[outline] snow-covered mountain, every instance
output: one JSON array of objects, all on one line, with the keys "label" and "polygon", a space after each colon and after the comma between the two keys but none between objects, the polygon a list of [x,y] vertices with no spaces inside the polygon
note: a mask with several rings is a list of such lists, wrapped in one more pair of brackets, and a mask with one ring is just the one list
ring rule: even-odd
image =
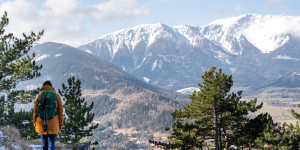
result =
[{"label": "snow-covered mountain", "polygon": [[294,71],[299,71],[300,67],[299,63],[300,57],[300,16],[288,16],[245,14],[237,17],[217,20],[205,26],[197,26],[181,25],[173,27],[158,23],[159,24],[140,25],[136,27],[128,29],[124,29],[104,36],[94,42],[78,47],[81,49],[94,54],[109,61],[124,70],[132,74],[148,83],[168,89],[177,90],[189,87],[195,87],[201,80],[201,75],[212,66],[222,68],[225,72],[233,74],[235,83],[240,86],[247,86],[252,85],[258,82],[265,82],[276,79]]},{"label": "snow-covered mountain", "polygon": [[225,49],[232,53],[237,54],[242,54],[242,45],[237,45],[237,47],[233,46],[236,43],[240,44],[244,36],[252,45],[253,45],[257,48],[263,53],[269,53],[284,45],[289,39],[288,33],[300,37],[300,30],[298,27],[300,24],[300,17],[288,16],[262,15],[250,14],[244,15],[232,18],[218,20],[214,21],[208,25],[203,27],[199,27],[200,35],[222,45]]}]

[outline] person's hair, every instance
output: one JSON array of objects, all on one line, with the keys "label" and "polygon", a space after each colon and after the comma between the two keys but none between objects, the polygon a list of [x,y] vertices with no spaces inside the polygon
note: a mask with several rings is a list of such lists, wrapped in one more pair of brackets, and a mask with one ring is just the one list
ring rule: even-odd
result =
[{"label": "person's hair", "polygon": [[44,85],[48,85],[52,87],[52,83],[48,80],[44,82],[43,85],[44,87]]}]

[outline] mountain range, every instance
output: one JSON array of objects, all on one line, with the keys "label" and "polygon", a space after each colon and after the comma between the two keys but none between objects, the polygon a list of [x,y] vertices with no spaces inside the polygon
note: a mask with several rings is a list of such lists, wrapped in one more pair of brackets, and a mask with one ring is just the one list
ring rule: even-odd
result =
[{"label": "mountain range", "polygon": [[218,20],[214,21],[207,25],[201,26],[182,25],[171,27],[160,23],[156,24],[140,25],[133,28],[123,29],[101,37],[93,42],[80,46],[80,49],[98,56],[112,63],[121,69],[150,84],[163,88],[175,91],[184,91],[184,89],[194,89],[201,80],[201,75],[207,70],[214,66],[222,69],[225,73],[233,75],[234,85],[237,87],[252,87],[269,84],[291,73],[300,71],[300,30],[298,27],[300,24],[300,17],[294,16],[261,15],[255,14],[246,14],[237,17]]}]

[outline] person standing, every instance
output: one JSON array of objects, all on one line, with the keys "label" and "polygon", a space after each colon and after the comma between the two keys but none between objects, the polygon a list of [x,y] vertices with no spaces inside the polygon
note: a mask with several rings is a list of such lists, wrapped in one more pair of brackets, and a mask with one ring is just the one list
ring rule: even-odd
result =
[{"label": "person standing", "polygon": [[[61,129],[63,125],[63,105],[60,96],[55,91],[50,81],[45,81],[43,84],[41,91],[36,100],[34,106],[33,119],[33,123],[35,127],[37,133],[41,134],[41,138],[43,146],[43,150],[55,150],[55,140],[56,136]],[[51,103],[51,106],[47,106],[50,105]]]}]

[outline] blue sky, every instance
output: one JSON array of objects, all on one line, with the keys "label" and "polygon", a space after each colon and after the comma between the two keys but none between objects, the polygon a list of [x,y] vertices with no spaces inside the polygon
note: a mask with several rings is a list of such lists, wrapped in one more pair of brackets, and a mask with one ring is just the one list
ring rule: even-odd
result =
[{"label": "blue sky", "polygon": [[70,45],[75,47],[85,43],[90,42],[106,34],[125,28],[130,28],[142,24],[163,23],[170,26],[183,25],[192,25],[203,26],[217,19],[233,17],[248,13],[299,16],[300,12],[299,8],[300,4],[300,0],[0,0],[0,13],[7,11],[10,19],[10,23],[6,30],[20,36],[22,32],[28,33],[35,30],[35,32],[45,29],[45,34],[42,38],[41,42],[53,41]]}]

